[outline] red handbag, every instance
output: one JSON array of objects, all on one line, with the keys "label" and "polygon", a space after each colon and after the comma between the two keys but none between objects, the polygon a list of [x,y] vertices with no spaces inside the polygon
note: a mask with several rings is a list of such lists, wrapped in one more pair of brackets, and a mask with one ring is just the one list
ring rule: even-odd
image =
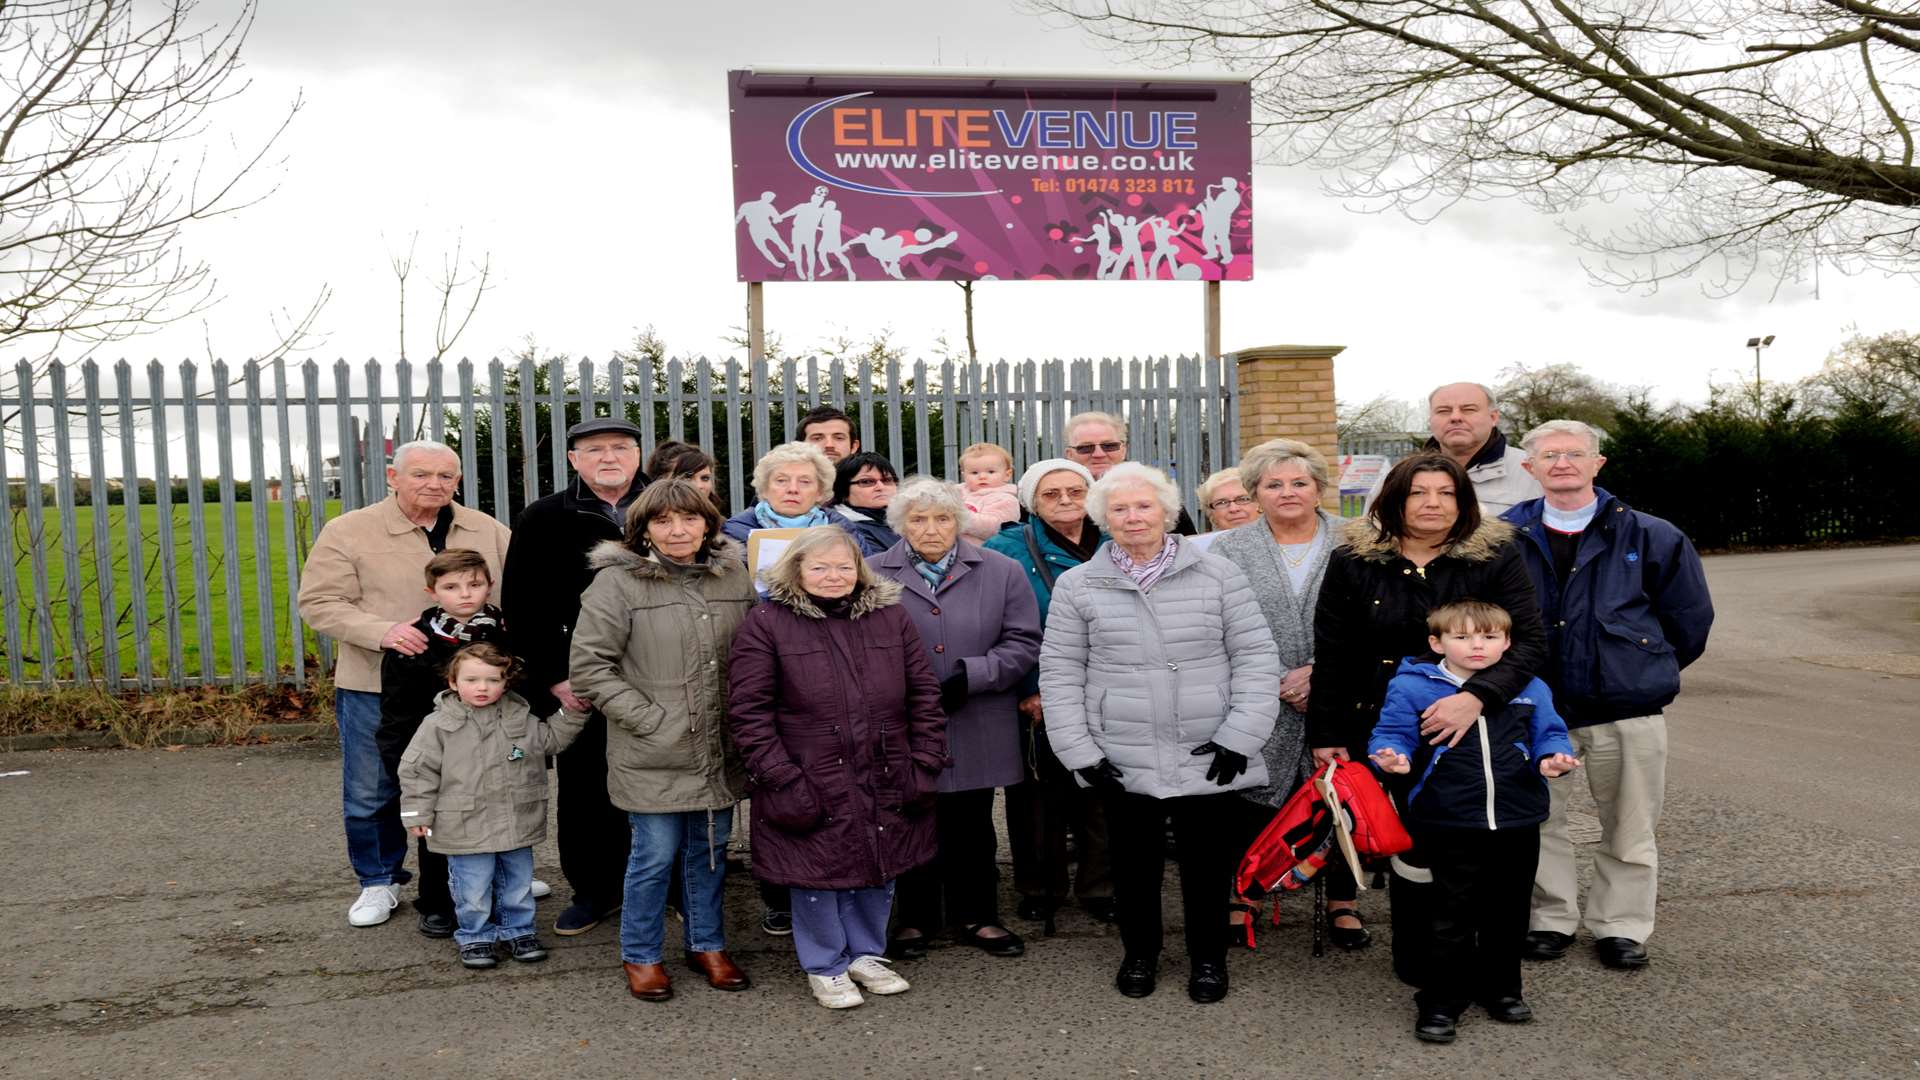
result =
[{"label": "red handbag", "polygon": [[[1349,861],[1356,882],[1364,882],[1361,863],[1404,853],[1413,845],[1392,803],[1365,763],[1337,760],[1318,771],[1289,798],[1243,856],[1234,881],[1240,896],[1258,899],[1277,890],[1295,890],[1309,885],[1337,851]],[[1252,919],[1247,924],[1251,948]]]}]

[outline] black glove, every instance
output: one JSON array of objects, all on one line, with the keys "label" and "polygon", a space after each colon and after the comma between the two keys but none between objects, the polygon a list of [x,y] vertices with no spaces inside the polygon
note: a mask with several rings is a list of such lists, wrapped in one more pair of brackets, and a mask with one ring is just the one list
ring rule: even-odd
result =
[{"label": "black glove", "polygon": [[1096,790],[1118,791],[1123,789],[1121,771],[1104,757],[1093,765],[1074,770],[1078,775],[1087,782],[1090,787]]},{"label": "black glove", "polygon": [[1240,775],[1246,771],[1248,764],[1248,757],[1209,741],[1193,750],[1190,756],[1198,756],[1209,753],[1214,756],[1206,774],[1206,779],[1213,780],[1221,787],[1229,785]]},{"label": "black glove", "polygon": [[950,714],[954,713],[965,705],[970,696],[965,671],[957,671],[940,684],[940,704],[944,711]]}]

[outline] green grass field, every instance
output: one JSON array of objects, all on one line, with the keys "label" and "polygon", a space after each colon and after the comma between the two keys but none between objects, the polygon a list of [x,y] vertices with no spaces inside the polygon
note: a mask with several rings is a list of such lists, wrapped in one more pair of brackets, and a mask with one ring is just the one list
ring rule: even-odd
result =
[{"label": "green grass field", "polygon": [[[77,507],[75,526],[79,603],[70,605],[67,560],[58,511],[44,506],[43,535],[34,542],[23,507],[11,505],[12,571],[19,603],[18,642],[11,626],[0,622],[8,662],[0,662],[0,681],[6,681],[15,649],[24,661],[24,684],[38,684],[49,661],[58,679],[75,677],[72,617],[77,610],[86,659],[81,675],[100,678],[109,637],[125,678],[135,676],[143,637],[156,681],[165,683],[171,670],[168,611],[177,608],[182,677],[213,682],[233,681],[237,657],[244,674],[264,671],[261,629],[266,620],[260,601],[254,531],[256,508],[265,514],[269,552],[265,567],[270,590],[273,637],[272,667],[287,667],[294,663],[288,629],[286,547],[281,502],[237,503],[232,510],[238,585],[233,587],[224,532],[226,514],[217,502],[205,504],[205,603],[198,597],[189,507],[171,506],[171,542],[175,587],[172,603],[164,586],[158,506],[140,505],[140,563],[144,573],[147,632],[139,635],[132,603],[126,511],[118,502],[103,508]],[[107,515],[113,606],[111,617],[103,617],[95,558],[95,512]],[[303,561],[311,525],[305,502],[296,502],[295,562]],[[32,551],[44,552],[47,586],[44,596],[35,591]],[[211,648],[202,648],[201,614],[209,616]],[[229,618],[237,618],[241,640],[236,651],[230,637]],[[44,640],[41,611],[51,617],[52,639]],[[328,519],[340,513],[339,501],[326,503]],[[311,632],[304,639],[308,653],[315,649]]]}]

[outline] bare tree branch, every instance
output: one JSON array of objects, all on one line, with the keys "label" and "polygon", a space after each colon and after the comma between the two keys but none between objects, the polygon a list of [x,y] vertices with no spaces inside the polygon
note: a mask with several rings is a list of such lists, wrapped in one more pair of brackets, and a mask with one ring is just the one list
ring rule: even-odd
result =
[{"label": "bare tree branch", "polygon": [[1601,231],[1570,227],[1575,238],[1601,256],[1588,270],[1610,285],[1651,287],[1676,276],[1702,274],[1716,291],[1739,288],[1758,274],[1784,281],[1818,260],[1848,272],[1869,268],[1904,274],[1920,269],[1920,173],[1913,156],[1912,118],[1920,106],[1920,24],[1913,4],[1850,0],[1377,0],[1023,0],[1028,7],[1081,28],[1130,62],[1161,68],[1201,65],[1247,73],[1253,78],[1257,127],[1274,161],[1330,169],[1332,190],[1363,210],[1395,209],[1424,221],[1462,200],[1512,196],[1554,215],[1608,203],[1634,211],[1634,224]]},{"label": "bare tree branch", "polygon": [[83,356],[102,345],[201,314],[217,299],[209,267],[184,255],[179,245],[185,225],[245,208],[272,191],[242,190],[265,168],[279,137],[302,107],[298,99],[260,144],[216,165],[208,122],[216,107],[247,90],[238,55],[255,15],[254,0],[246,0],[230,23],[198,25],[195,0],[42,0],[36,3],[0,3],[0,237],[0,343],[36,343],[41,361],[77,344]]}]

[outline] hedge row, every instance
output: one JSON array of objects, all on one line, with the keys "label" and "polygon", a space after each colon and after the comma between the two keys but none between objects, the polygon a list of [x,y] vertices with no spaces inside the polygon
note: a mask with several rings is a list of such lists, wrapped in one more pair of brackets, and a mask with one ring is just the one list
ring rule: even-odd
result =
[{"label": "hedge row", "polygon": [[1920,422],[1885,407],[1852,404],[1831,415],[1813,415],[1782,399],[1759,414],[1723,403],[1680,414],[1659,413],[1643,403],[1618,411],[1604,451],[1608,459],[1598,482],[1637,509],[1674,521],[1702,548],[1763,547],[1920,538]]}]

